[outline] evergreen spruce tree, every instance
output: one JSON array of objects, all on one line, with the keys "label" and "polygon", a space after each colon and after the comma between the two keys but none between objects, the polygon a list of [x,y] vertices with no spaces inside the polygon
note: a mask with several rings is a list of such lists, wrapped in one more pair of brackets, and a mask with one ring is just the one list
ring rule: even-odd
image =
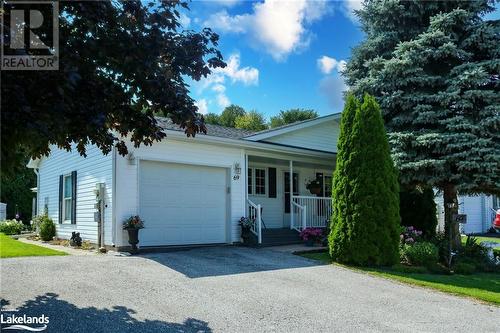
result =
[{"label": "evergreen spruce tree", "polygon": [[338,145],[337,166],[334,175],[333,201],[334,209],[332,218],[331,233],[329,237],[330,253],[333,259],[340,262],[362,265],[387,265],[394,264],[399,258],[398,246],[399,242],[399,188],[397,174],[392,161],[388,142],[380,110],[374,98],[366,95],[360,107],[352,95],[348,97],[341,123],[341,132]]},{"label": "evergreen spruce tree", "polygon": [[425,2],[417,1],[366,1],[364,8],[359,13],[361,24],[368,38],[356,48],[344,74],[354,93],[359,96],[366,92],[373,94],[377,99],[382,109],[395,164],[400,171],[401,183],[412,186],[419,185],[439,188],[443,194],[445,210],[445,229],[454,246],[460,247],[460,238],[457,225],[452,218],[458,211],[457,194],[500,193],[500,47],[500,21],[484,21],[484,15],[493,10],[494,1],[447,1]]}]

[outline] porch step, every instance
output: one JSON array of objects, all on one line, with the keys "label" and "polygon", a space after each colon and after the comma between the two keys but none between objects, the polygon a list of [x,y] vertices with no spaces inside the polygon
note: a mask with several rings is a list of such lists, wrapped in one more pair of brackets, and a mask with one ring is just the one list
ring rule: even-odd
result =
[{"label": "porch step", "polygon": [[264,247],[271,246],[284,245],[301,243],[302,241],[299,236],[298,232],[289,228],[280,228],[276,229],[262,229],[262,243],[260,246]]}]

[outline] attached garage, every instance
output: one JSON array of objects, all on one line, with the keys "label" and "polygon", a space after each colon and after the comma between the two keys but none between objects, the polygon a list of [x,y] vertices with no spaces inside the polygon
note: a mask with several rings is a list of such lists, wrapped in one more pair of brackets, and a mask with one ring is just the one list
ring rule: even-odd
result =
[{"label": "attached garage", "polygon": [[228,180],[228,172],[226,168],[170,163],[142,160],[139,167],[139,214],[145,222],[145,228],[140,231],[140,246],[183,245],[224,243],[228,242]]}]

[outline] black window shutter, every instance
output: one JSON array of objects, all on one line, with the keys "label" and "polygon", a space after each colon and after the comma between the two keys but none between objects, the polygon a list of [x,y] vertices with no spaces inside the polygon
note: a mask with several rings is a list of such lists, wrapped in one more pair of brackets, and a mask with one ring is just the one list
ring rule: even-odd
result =
[{"label": "black window shutter", "polygon": [[58,220],[59,224],[61,224],[63,220],[63,181],[63,175],[60,175],[59,178],[59,215]]},{"label": "black window shutter", "polygon": [[77,189],[77,171],[73,171],[71,175],[72,183],[72,209],[71,222],[72,224],[76,224],[76,215]]},{"label": "black window shutter", "polygon": [[277,187],[276,172],[276,168],[268,168],[268,181],[269,195],[268,193],[269,198],[276,198],[277,196]]}]

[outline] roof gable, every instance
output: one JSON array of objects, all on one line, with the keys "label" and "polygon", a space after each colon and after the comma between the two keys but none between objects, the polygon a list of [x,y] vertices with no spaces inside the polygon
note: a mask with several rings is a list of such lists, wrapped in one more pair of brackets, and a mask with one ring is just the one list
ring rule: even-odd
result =
[{"label": "roof gable", "polygon": [[341,118],[341,113],[334,114],[307,120],[286,125],[275,128],[262,131],[248,135],[242,139],[253,141],[264,141],[267,139],[284,134],[311,127],[321,124],[337,120]]}]

